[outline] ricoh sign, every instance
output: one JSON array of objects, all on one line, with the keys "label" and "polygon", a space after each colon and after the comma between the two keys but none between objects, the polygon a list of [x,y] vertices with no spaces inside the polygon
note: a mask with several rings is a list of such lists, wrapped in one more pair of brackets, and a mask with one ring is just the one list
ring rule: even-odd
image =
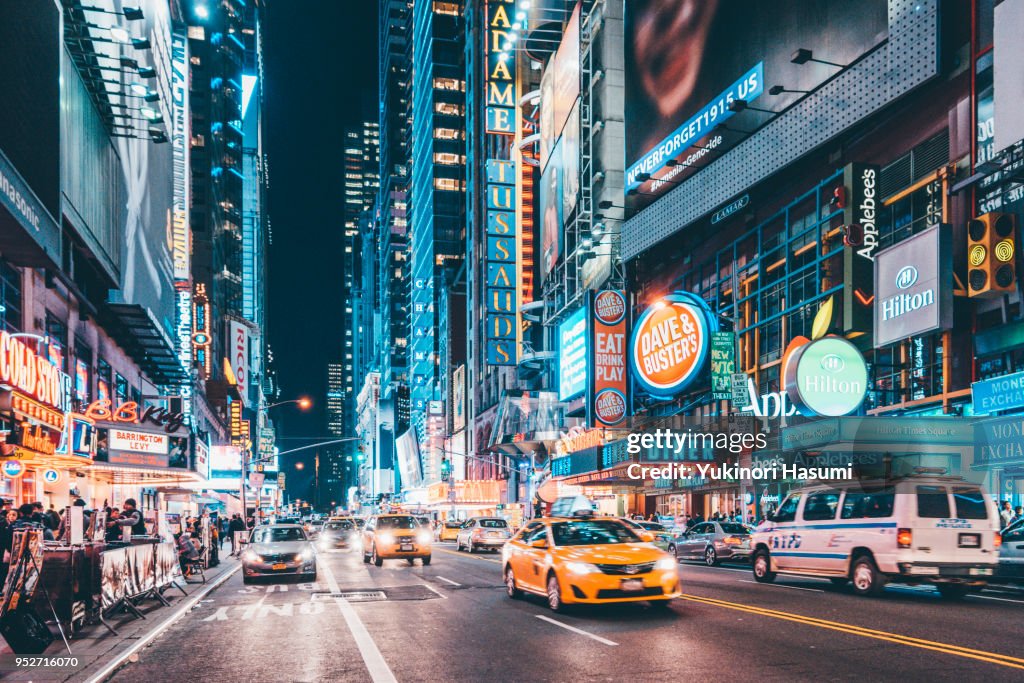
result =
[{"label": "ricoh sign", "polygon": [[948,329],[952,323],[952,276],[951,227],[941,223],[876,254],[874,327],[876,347],[940,329]]}]

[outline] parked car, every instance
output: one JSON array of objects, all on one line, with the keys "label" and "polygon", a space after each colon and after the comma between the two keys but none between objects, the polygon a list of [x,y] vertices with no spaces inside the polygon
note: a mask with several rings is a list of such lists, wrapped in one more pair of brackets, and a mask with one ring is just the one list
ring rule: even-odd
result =
[{"label": "parked car", "polygon": [[881,481],[820,484],[793,489],[774,514],[752,534],[754,580],[769,583],[780,573],[829,578],[838,586],[852,581],[854,592],[863,595],[880,594],[887,582],[934,585],[944,598],[956,599],[985,586],[999,567],[1000,546],[999,519],[994,502],[981,487],[962,478],[922,474]]},{"label": "parked car", "polygon": [[740,561],[748,561],[751,554],[751,531],[749,527],[736,522],[726,522],[712,521],[700,523],[676,536],[668,547],[668,552],[674,554],[678,560],[701,560],[709,566],[715,566],[723,560]]},{"label": "parked car", "polygon": [[483,548],[493,551],[498,551],[511,536],[511,531],[508,524],[503,518],[493,517],[476,517],[468,520],[459,530],[456,538],[457,550],[467,549],[471,553]]},{"label": "parked car", "polygon": [[1024,582],[1024,518],[1011,524],[1001,532],[1002,542],[999,557],[999,564],[996,576],[999,581]]},{"label": "parked car", "polygon": [[249,583],[252,579],[263,576],[300,575],[311,581],[315,580],[317,575],[316,555],[312,544],[304,529],[299,525],[271,524],[253,529],[247,548],[242,554],[243,583]]}]

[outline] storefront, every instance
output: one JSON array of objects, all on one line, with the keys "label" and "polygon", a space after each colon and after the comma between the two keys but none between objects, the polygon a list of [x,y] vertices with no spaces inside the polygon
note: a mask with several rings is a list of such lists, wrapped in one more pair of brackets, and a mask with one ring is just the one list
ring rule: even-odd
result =
[{"label": "storefront", "polygon": [[975,425],[977,441],[972,469],[986,476],[986,485],[989,491],[995,495],[997,500],[1008,500],[1014,507],[1024,504],[1024,416],[1016,416],[994,418],[980,421]]},{"label": "storefront", "polygon": [[0,478],[0,497],[18,504],[37,501],[60,508],[70,504],[78,473],[89,471],[92,461],[92,426],[89,419],[71,414],[71,378],[38,349],[45,339],[33,335],[19,335],[2,331],[0,336],[0,448],[2,471]]}]

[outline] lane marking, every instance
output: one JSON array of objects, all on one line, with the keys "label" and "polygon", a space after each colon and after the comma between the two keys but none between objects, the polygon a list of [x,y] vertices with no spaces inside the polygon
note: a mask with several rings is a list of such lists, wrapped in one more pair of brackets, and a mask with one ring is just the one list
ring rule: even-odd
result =
[{"label": "lane marking", "polygon": [[89,679],[89,683],[99,683],[105,680],[132,656],[164,632],[179,619],[199,604],[200,600],[210,593],[241,569],[241,562],[232,568],[223,572],[190,600],[183,603],[181,607],[154,630],[137,641],[127,650],[119,655],[105,667]]},{"label": "lane marking", "polygon": [[981,661],[1017,669],[1024,670],[1024,659],[1002,654],[933,641],[837,622],[802,615],[735,603],[683,593],[680,599],[798,623],[859,636]]},{"label": "lane marking", "polygon": [[793,586],[782,584],[762,584],[756,581],[750,580],[740,580],[740,582],[758,585],[763,585],[768,587],[783,588],[801,590],[811,592],[817,592],[821,593],[825,590]]},{"label": "lane marking", "polygon": [[972,598],[991,600],[1014,603],[1020,604],[1024,604],[1024,601],[998,597],[981,595],[972,594],[965,597]]},{"label": "lane marking", "polygon": [[543,615],[535,615],[536,618],[540,619],[578,634],[585,636],[609,646],[617,646],[618,643],[589,632],[583,630],[548,617]]},{"label": "lane marking", "polygon": [[421,585],[423,585],[443,599],[448,599],[448,596],[443,594],[439,591],[430,585],[425,583]]},{"label": "lane marking", "polygon": [[[372,637],[355,610],[348,601],[342,598],[334,598],[354,639],[372,680],[376,683],[398,683],[396,679]],[[319,570],[325,574],[328,586],[332,593],[341,593],[340,588],[334,576],[327,563],[322,563]]]},{"label": "lane marking", "polygon": [[501,560],[492,558],[485,557],[478,555],[472,555],[461,552],[454,551],[441,548],[434,548],[438,551],[466,558],[489,562],[501,564]]},{"label": "lane marking", "polygon": [[461,584],[446,578],[446,577],[441,576],[437,575],[436,578],[441,580],[451,585],[456,586],[461,586]]}]

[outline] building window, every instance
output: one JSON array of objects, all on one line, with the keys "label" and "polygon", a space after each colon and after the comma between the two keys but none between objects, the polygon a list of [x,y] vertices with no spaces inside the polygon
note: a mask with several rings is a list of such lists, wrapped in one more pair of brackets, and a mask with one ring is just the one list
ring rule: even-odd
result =
[{"label": "building window", "polygon": [[433,80],[433,88],[439,90],[457,91],[461,92],[464,91],[464,81],[455,78],[445,77],[435,77]]},{"label": "building window", "polygon": [[445,152],[436,152],[434,155],[434,163],[442,165],[465,165],[465,156],[453,153]]},{"label": "building window", "polygon": [[464,139],[464,131],[448,128],[436,128],[434,131],[434,139],[451,140],[459,140]]},{"label": "building window", "polygon": [[464,181],[448,178],[434,178],[434,188],[439,190],[452,191],[457,191],[464,190]]},{"label": "building window", "polygon": [[97,400],[111,400],[112,369],[108,362],[101,358],[97,361],[97,385],[96,396]]},{"label": "building window", "polygon": [[65,324],[61,320],[51,313],[47,311],[46,316],[46,334],[48,338],[47,349],[47,353],[49,360],[65,372],[69,371],[67,365],[68,361],[66,351],[68,343],[67,328]]},{"label": "building window", "polygon": [[445,115],[460,116],[464,114],[464,106],[460,104],[443,102],[435,102],[435,112]]},{"label": "building window", "polygon": [[19,270],[13,267],[5,261],[0,260],[0,329],[10,332],[16,332],[20,329],[22,317],[22,295],[21,274]]},{"label": "building window", "polygon": [[76,338],[75,349],[75,360],[73,382],[75,399],[82,404],[90,403],[90,389],[92,385],[92,349],[79,339]]},{"label": "building window", "polygon": [[115,373],[115,402],[118,404],[122,404],[128,401],[130,396],[129,389],[129,384],[127,379],[118,373]]},{"label": "building window", "polygon": [[443,2],[435,0],[432,6],[434,13],[455,16],[459,16],[459,7],[458,3],[450,2]]}]

